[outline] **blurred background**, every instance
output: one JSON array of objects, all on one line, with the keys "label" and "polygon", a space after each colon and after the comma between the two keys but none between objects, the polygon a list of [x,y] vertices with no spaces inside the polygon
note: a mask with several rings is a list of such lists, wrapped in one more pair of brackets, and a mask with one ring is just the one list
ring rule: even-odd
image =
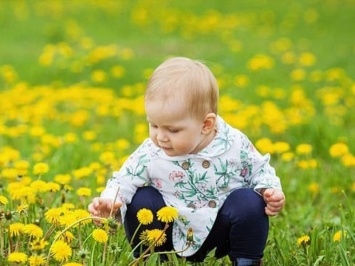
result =
[{"label": "blurred background", "polygon": [[[354,265],[354,244],[355,149],[355,0],[236,0],[215,1],[209,0],[180,1],[128,0],[73,0],[0,0],[0,192],[12,196],[11,191],[4,189],[17,180],[20,173],[35,179],[40,177],[30,171],[35,163],[45,163],[51,170],[39,178],[72,186],[74,190],[65,196],[86,209],[86,201],[100,193],[109,177],[148,134],[143,103],[145,85],[152,71],[164,60],[172,56],[184,56],[204,61],[216,76],[220,87],[220,101],[219,114],[231,124],[246,133],[261,152],[272,154],[272,162],[281,178],[288,201],[285,211],[271,223],[270,242],[266,251],[266,258],[270,265],[341,265]],[[83,187],[91,192],[83,196],[75,190]],[[59,203],[57,199],[47,201],[54,205]],[[16,167],[16,161],[22,161],[22,166]],[[313,240],[307,242],[304,234]]]}]

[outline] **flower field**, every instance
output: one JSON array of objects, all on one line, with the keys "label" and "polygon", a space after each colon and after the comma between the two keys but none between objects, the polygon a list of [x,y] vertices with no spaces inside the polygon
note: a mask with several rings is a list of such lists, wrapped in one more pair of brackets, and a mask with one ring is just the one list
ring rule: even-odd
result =
[{"label": "flower field", "polygon": [[[1,40],[0,45],[0,265],[63,265],[67,266],[90,265],[145,265],[176,265],[190,265],[185,259],[169,253],[167,262],[159,262],[157,252],[136,261],[122,226],[113,219],[103,219],[101,227],[96,227],[86,209],[92,198],[99,195],[113,171],[118,169],[127,157],[149,134],[144,111],[143,96],[147,80],[155,67],[170,56],[185,56],[204,61],[216,76],[220,87],[219,114],[229,123],[246,133],[261,153],[270,153],[287,199],[285,209],[276,217],[270,218],[270,231],[263,265],[355,265],[355,41],[355,0],[321,0],[269,1],[265,0],[215,1],[175,1],[131,0],[77,1],[54,0],[49,1],[1,0],[0,11]],[[141,236],[149,252],[165,239],[164,233],[152,231]],[[202,265],[231,265],[228,258],[214,259],[211,254]],[[152,218],[149,210],[142,210],[140,218],[144,224]],[[159,216],[163,221],[172,220],[175,215]]]}]

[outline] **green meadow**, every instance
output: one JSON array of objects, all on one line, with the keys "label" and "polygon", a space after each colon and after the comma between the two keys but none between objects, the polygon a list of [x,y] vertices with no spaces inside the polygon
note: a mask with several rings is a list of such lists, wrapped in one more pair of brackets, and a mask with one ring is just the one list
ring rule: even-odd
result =
[{"label": "green meadow", "polygon": [[[355,265],[355,0],[303,0],[285,1],[251,0],[227,1],[197,0],[193,1],[113,0],[94,1],[88,0],[0,0],[0,265],[62,265],[67,266],[96,265],[193,265],[175,254],[168,254],[169,262],[159,262],[159,254],[151,250],[142,260],[135,260],[121,224],[112,219],[104,219],[102,228],[95,226],[86,207],[104,188],[107,180],[148,135],[143,100],[145,85],[154,68],[170,56],[184,56],[204,61],[216,76],[220,87],[219,115],[232,125],[246,133],[262,154],[270,153],[287,199],[285,208],[278,216],[270,218],[270,231],[264,257],[264,265],[296,266],[303,265]],[[212,252],[202,265],[232,265],[228,258],[214,259]]]}]

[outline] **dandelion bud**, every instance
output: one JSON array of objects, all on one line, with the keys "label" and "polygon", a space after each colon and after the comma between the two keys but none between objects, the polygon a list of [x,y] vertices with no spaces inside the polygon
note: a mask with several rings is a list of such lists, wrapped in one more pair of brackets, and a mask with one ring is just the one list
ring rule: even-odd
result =
[{"label": "dandelion bud", "polygon": [[8,220],[11,220],[12,218],[12,213],[9,211],[8,210],[5,214],[5,218]]},{"label": "dandelion bud", "polygon": [[193,229],[190,227],[187,232],[187,239],[186,241],[187,245],[191,245],[194,244],[193,235]]},{"label": "dandelion bud", "polygon": [[116,220],[112,218],[108,218],[108,226],[112,229],[117,229],[118,225],[119,224],[115,221]]},{"label": "dandelion bud", "polygon": [[84,258],[88,259],[89,258],[89,254],[90,254],[87,250],[83,249],[78,251],[78,256],[82,259],[86,259]]}]

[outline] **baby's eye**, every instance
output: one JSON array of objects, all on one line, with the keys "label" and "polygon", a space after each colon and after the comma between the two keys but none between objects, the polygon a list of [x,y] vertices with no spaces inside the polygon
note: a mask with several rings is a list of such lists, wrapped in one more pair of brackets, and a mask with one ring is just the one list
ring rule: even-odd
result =
[{"label": "baby's eye", "polygon": [[153,124],[150,124],[150,127],[155,128],[157,128],[157,126]]},{"label": "baby's eye", "polygon": [[177,129],[169,129],[169,132],[173,133],[177,133],[180,131]]}]

